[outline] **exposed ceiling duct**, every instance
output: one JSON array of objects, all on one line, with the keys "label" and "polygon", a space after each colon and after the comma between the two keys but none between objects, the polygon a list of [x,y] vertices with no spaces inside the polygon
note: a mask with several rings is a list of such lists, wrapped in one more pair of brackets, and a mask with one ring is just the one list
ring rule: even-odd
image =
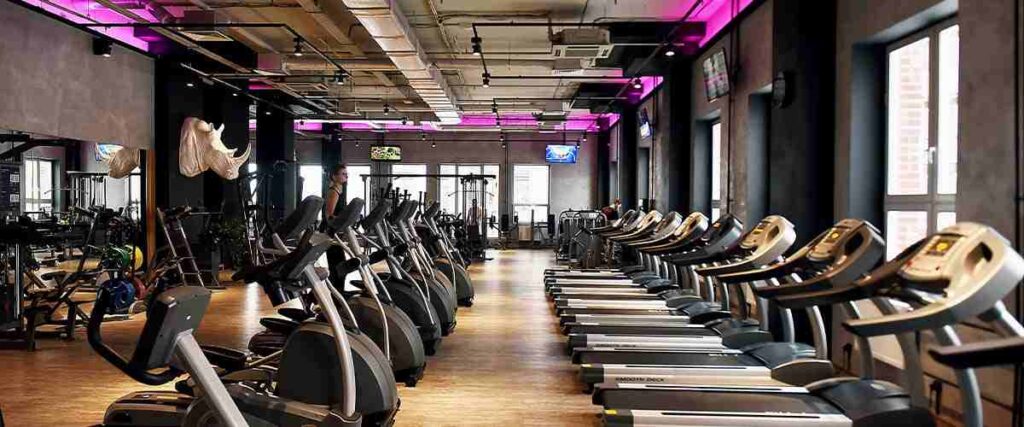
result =
[{"label": "exposed ceiling duct", "polygon": [[417,37],[394,0],[344,0],[344,4],[359,21],[368,33],[388,56],[423,101],[432,108],[440,123],[456,123],[460,121],[453,94],[440,70],[428,61]]}]

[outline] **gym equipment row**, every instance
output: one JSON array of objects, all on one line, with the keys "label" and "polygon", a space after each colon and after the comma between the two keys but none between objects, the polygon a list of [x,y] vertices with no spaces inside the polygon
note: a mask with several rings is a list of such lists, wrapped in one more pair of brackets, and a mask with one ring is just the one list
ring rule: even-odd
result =
[{"label": "gym equipment row", "polygon": [[[471,306],[474,296],[464,257],[452,243],[452,235],[437,223],[440,207],[437,202],[423,208],[418,201],[383,198],[363,217],[364,200],[354,198],[339,215],[318,226],[324,201],[311,195],[275,227],[261,227],[254,245],[262,262],[237,270],[233,279],[258,284],[280,315],[260,320],[265,329],[250,339],[247,351],[199,344],[193,335],[210,303],[210,289],[182,280],[188,273],[178,272],[178,281],[162,280],[147,295],[147,320],[132,356],[122,355],[104,343],[101,319],[114,308],[117,295],[102,287],[88,319],[89,343],[102,357],[134,379],[149,386],[175,382],[175,392],[146,391],[129,394],[107,407],[104,425],[251,425],[306,426],[393,425],[400,403],[396,382],[412,388],[425,376],[427,357],[439,351],[443,338],[455,331],[457,306]],[[345,262],[326,266],[317,261],[330,250],[344,251]],[[164,213],[164,220],[176,221],[187,215],[187,207]],[[175,271],[190,264],[179,259],[165,270]],[[344,284],[349,273],[359,278]]]},{"label": "gym equipment row", "polygon": [[[737,217],[726,213],[711,224],[701,212],[689,214],[630,211],[608,225],[583,229],[610,262],[603,268],[555,267],[544,272],[545,290],[551,299],[563,333],[568,336],[568,353],[595,405],[601,405],[603,425],[842,426],[936,426],[926,393],[924,374],[915,333],[931,330],[940,346],[929,350],[934,359],[952,368],[961,394],[963,425],[984,426],[976,367],[1021,361],[1024,329],[1001,302],[1024,277],[1024,261],[1004,237],[987,225],[965,222],[952,225],[911,245],[892,260],[885,261],[885,241],[874,225],[859,219],[843,219],[799,248],[793,248],[798,232],[786,218],[773,214],[746,230]],[[843,373],[828,359],[828,329],[822,311],[830,306],[844,314],[843,330],[854,338],[861,357],[857,378]],[[895,336],[905,361],[901,384],[876,379],[870,337]],[[963,345],[953,326],[974,318],[990,323],[1006,339]],[[863,304],[875,305],[881,317],[862,317]],[[797,340],[800,331],[809,331],[810,343]]]}]

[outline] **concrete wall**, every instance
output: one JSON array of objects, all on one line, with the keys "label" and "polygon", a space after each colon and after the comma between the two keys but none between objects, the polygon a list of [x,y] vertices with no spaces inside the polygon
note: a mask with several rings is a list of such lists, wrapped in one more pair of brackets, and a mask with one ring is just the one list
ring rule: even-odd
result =
[{"label": "concrete wall", "polygon": [[0,128],[80,140],[115,143],[122,145],[145,148],[152,147],[154,136],[154,65],[151,59],[115,45],[111,59],[92,55],[92,35],[10,2],[2,2],[0,6],[0,76],[4,76],[0,81]]},{"label": "concrete wall", "polygon": [[[884,110],[871,111],[884,99],[879,87],[864,88],[878,83],[879,76],[884,79],[884,69],[873,75],[862,67],[884,67],[885,46],[893,42],[951,17],[957,19],[960,26],[960,134],[958,170],[957,220],[976,221],[993,226],[1008,238],[1021,244],[1017,235],[1019,220],[1014,214],[1016,207],[1014,170],[1020,170],[1015,150],[1020,142],[1015,130],[1017,107],[1013,88],[1019,88],[1021,77],[1014,64],[1014,0],[957,1],[927,0],[842,0],[838,2],[836,48],[836,97],[835,208],[837,216],[854,216],[880,221],[885,178],[872,182],[873,175],[884,173],[884,135],[884,123],[870,114],[884,114]],[[977,371],[984,394],[985,425],[1010,425],[1011,414],[1005,407],[1012,404],[1013,371],[1006,368],[990,368]],[[923,356],[923,361],[930,382],[939,379],[949,382],[956,380],[948,369]],[[992,335],[979,328],[962,325],[956,329],[965,342],[991,339]],[[943,398],[945,411],[956,413],[960,410],[958,391],[948,384]],[[834,361],[842,358],[841,348],[847,341],[844,335],[833,342]],[[892,354],[894,343],[877,342],[876,352]],[[922,336],[923,350],[934,344],[933,336],[925,332]],[[1006,302],[1012,310],[1019,295],[1015,295]],[[836,315],[836,324],[844,319]]]},{"label": "concrete wall", "polygon": [[[737,215],[747,223],[752,223],[760,218],[747,218],[747,160],[745,154],[747,150],[747,127],[750,96],[771,85],[772,79],[772,24],[773,0],[767,0],[743,19],[741,23],[706,49],[705,53],[694,60],[692,67],[692,119],[695,129],[705,120],[720,119],[723,131],[721,157],[726,165],[722,169],[721,181],[724,191],[728,187],[728,211]],[[737,64],[730,72],[735,74],[730,95],[711,102],[707,100],[703,80],[702,62],[712,54],[724,49],[730,65]],[[709,197],[709,189],[694,189],[698,197]],[[695,179],[695,184],[700,185],[700,181]],[[697,162],[703,158],[694,158]]]},{"label": "concrete wall", "polygon": [[[546,144],[575,144],[579,133],[570,131],[564,143],[560,134],[506,132],[508,149],[502,151],[497,132],[452,132],[430,133],[426,142],[420,140],[419,134],[414,132],[388,133],[384,141],[389,144],[396,144],[402,146],[403,163],[428,164],[428,173],[436,173],[440,164],[476,163],[481,164],[499,164],[502,170],[500,199],[503,213],[510,209],[512,168],[515,164],[546,164],[544,157]],[[592,209],[596,205],[597,135],[590,133],[587,141],[582,144],[577,164],[550,164],[549,212],[556,215],[565,209]],[[379,138],[378,134],[366,132],[344,132],[342,146],[342,161],[348,164],[369,164],[369,146]],[[319,143],[319,138],[313,140],[298,142],[296,149],[300,163],[317,163],[319,159],[315,145]],[[437,183],[428,183],[428,193],[436,192]],[[431,148],[431,142],[436,142],[437,148]],[[358,139],[360,143],[358,148],[353,141]]]}]

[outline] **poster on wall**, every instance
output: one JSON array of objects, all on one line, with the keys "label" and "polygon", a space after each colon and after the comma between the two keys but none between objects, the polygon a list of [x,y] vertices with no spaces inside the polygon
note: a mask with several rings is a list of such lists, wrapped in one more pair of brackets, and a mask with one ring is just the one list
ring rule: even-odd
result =
[{"label": "poster on wall", "polygon": [[0,162],[0,214],[20,214],[21,192],[21,177],[20,175],[21,167],[20,163],[12,162]]}]

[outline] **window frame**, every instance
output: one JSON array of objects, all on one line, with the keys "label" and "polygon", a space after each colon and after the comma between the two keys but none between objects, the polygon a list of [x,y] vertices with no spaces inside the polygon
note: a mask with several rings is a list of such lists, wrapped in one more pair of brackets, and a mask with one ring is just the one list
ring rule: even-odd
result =
[{"label": "window frame", "polygon": [[[517,207],[528,207],[532,210],[537,207],[544,207],[548,215],[552,215],[551,208],[551,167],[547,164],[525,163],[517,163],[512,165],[511,182],[511,210],[510,214],[513,216],[517,215]],[[545,167],[547,174],[547,191],[545,204],[524,204],[516,203],[516,169],[521,166],[526,167]],[[546,223],[548,219],[546,215],[542,218],[535,218],[533,220],[540,219],[539,223]],[[522,224],[527,218],[519,218],[519,223]]]},{"label": "window frame", "polygon": [[[60,173],[60,162],[56,159],[37,157],[25,157],[22,163],[22,169],[21,184],[23,187],[21,202],[21,208],[23,213],[31,212],[32,214],[37,215],[42,212],[48,212],[53,213],[57,206],[56,190],[59,186],[57,179]],[[29,182],[35,182],[39,187],[40,179],[39,172],[41,168],[38,166],[45,162],[50,164],[50,185],[49,198],[43,197],[45,193],[40,187],[39,198],[32,198],[28,197],[32,190],[29,186]],[[34,169],[36,176],[30,180],[28,176],[30,162],[36,162]],[[34,210],[28,210],[30,205],[40,205],[40,209]],[[50,210],[43,209],[41,205],[48,205]]]},{"label": "window frame", "polygon": [[[947,194],[940,193],[938,184],[940,156],[939,125],[940,104],[941,60],[940,36],[942,32],[960,24],[956,18],[951,18],[932,25],[886,46],[885,59],[885,101],[886,135],[883,155],[885,160],[883,194],[883,221],[885,221],[886,239],[888,244],[888,221],[889,213],[894,211],[923,212],[927,214],[926,235],[936,232],[936,226],[940,214],[949,212],[955,215],[957,193]],[[892,76],[890,72],[892,54],[900,49],[926,39],[929,47],[928,58],[928,120],[927,189],[925,194],[909,195],[889,194],[890,143],[888,126],[892,123],[890,105]],[[958,150],[961,142],[958,119],[958,128],[956,145]]]},{"label": "window frame", "polygon": [[[722,174],[725,169],[722,160],[722,133],[723,127],[721,118],[707,122],[709,150],[710,175],[709,186],[709,208],[710,220],[714,221],[723,214],[727,212],[726,208],[728,204],[723,201],[724,190]],[[714,143],[716,125],[718,128],[718,136],[719,142],[717,151]],[[718,194],[715,194],[713,184],[717,177],[719,183]],[[717,168],[715,162],[716,156],[718,159]],[[714,215],[717,209],[718,215]]]}]

